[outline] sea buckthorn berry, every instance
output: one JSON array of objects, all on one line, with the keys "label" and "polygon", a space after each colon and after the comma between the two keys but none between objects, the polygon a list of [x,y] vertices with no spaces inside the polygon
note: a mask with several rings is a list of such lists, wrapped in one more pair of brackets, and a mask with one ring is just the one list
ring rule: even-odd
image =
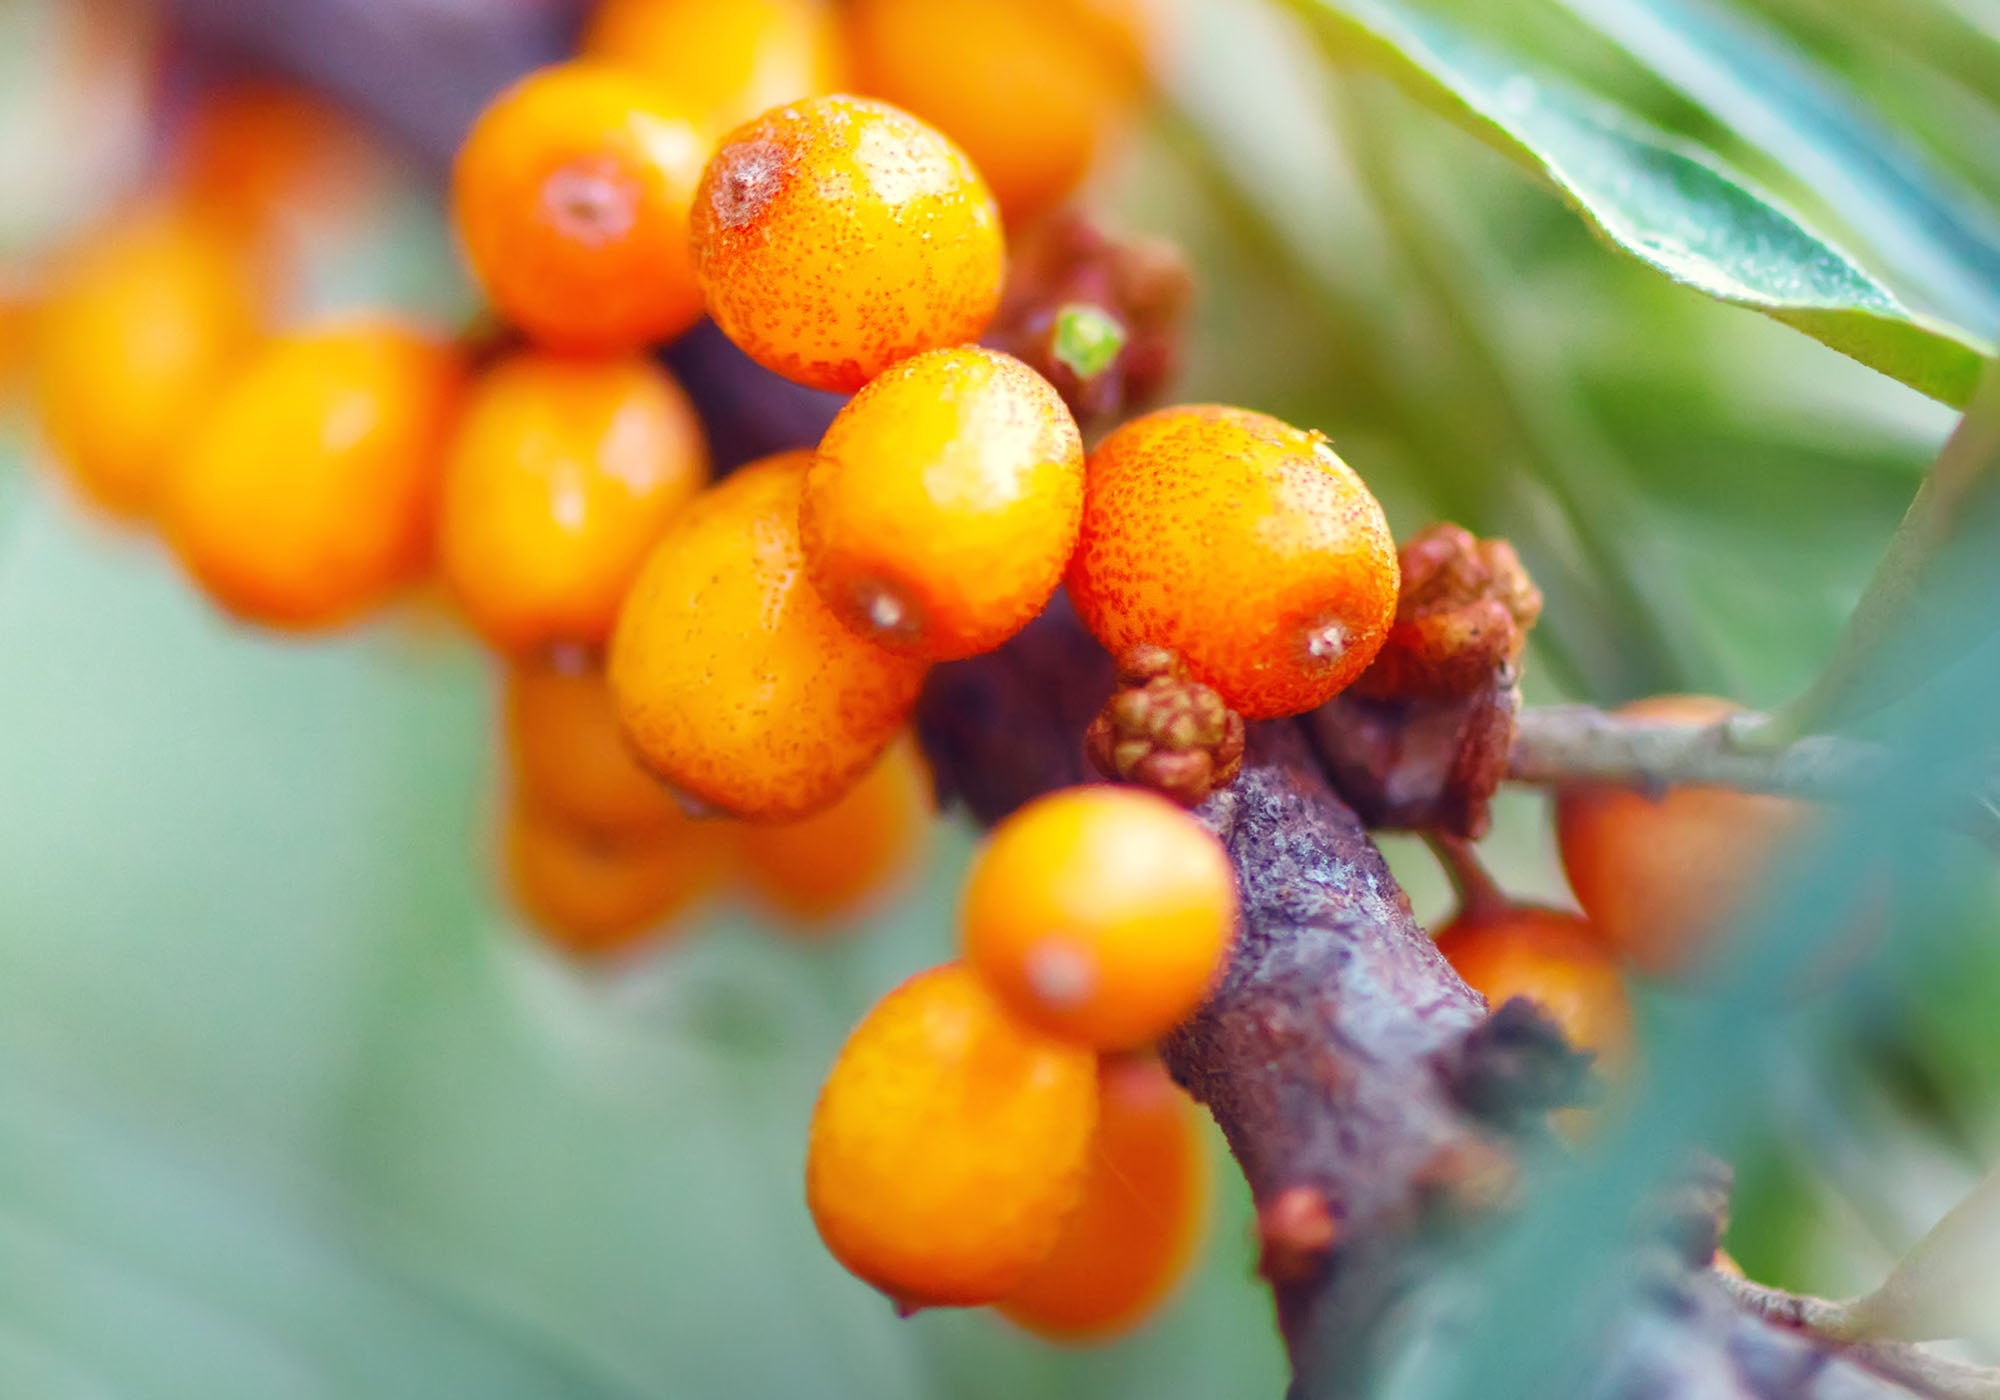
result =
[{"label": "sea buckthorn berry", "polygon": [[530,351],[506,359],[486,373],[472,390],[450,452],[439,524],[438,563],[475,631],[496,647],[512,653],[563,644],[596,646],[608,639],[624,596],[665,524],[702,488],[709,467],[702,427],[687,396],[667,372],[645,358],[588,359]]},{"label": "sea buckthorn berry", "polygon": [[1096,1063],[1089,1051],[1039,1034],[1015,1023],[967,968],[953,962],[915,976],[887,995],[849,1036],[822,1090],[812,1118],[806,1174],[807,1202],[825,1245],[846,1268],[906,1307],[984,1305],[1011,1294],[1054,1249],[1065,1222],[1082,1197],[1098,1112]]},{"label": "sea buckthorn berry", "polygon": [[761,899],[796,926],[815,927],[851,919],[902,884],[921,859],[933,817],[932,780],[914,743],[904,739],[891,745],[864,778],[832,806],[797,822],[747,825],[741,829],[739,847],[746,876]]},{"label": "sea buckthorn berry", "polygon": [[1157,794],[1132,788],[1088,785],[1044,796],[1002,821],[974,862],[961,913],[966,956],[1011,1011],[1029,1024],[1109,1051],[1138,1047],[1166,1033],[1196,1010],[1220,976],[1235,935],[1237,902],[1232,864],[1218,841],[1192,817]]},{"label": "sea buckthorn berry", "polygon": [[838,90],[846,78],[846,54],[836,17],[826,0],[600,0],[582,37],[582,56],[618,65],[655,83],[698,116],[705,128],[719,135],[779,104]]},{"label": "sea buckthorn berry", "polygon": [[1100,1341],[1132,1330],[1152,1316],[1187,1272],[1206,1227],[1209,1200],[1208,1157],[1198,1109],[1151,1056],[1104,1058],[1099,1073],[1100,1115],[1083,1200],[1068,1221],[1053,1253],[998,1308],[1012,1322],[1046,1339],[1067,1342]]},{"label": "sea buckthorn berry", "polygon": [[[1666,977],[1697,966],[1728,919],[1739,911],[1774,857],[1808,824],[1811,808],[1793,800],[1720,788],[1681,785],[1658,795],[1610,785],[1574,785],[1559,791],[1556,804],[1557,836],[1565,872],[1594,932],[1620,957],[1648,974]],[[1668,696],[1639,701],[1618,711],[1622,717],[1677,723],[1715,723],[1737,708],[1713,697]]]},{"label": "sea buckthorn berry", "polygon": [[922,121],[885,104],[835,94],[775,109],[730,133],[703,173],[693,212],[695,252],[708,312],[725,333],[755,361],[799,383],[853,393],[893,363],[925,350],[977,340],[998,307],[1004,272],[1004,237],[997,208],[979,174],[956,146]]},{"label": "sea buckthorn berry", "polygon": [[1625,985],[1616,964],[1580,917],[1558,910],[1529,906],[1510,906],[1477,916],[1460,916],[1436,934],[1437,947],[1468,985],[1483,995],[1494,1011],[1516,996],[1535,1002],[1575,1048],[1593,1053],[1605,1069],[1615,1073],[1629,1063],[1632,1040],[1632,1015]]},{"label": "sea buckthorn berry", "polygon": [[298,631],[330,627],[355,619],[419,579],[430,563],[438,485],[446,442],[462,389],[463,365],[452,350],[403,325],[384,320],[355,320],[275,339],[234,377],[169,476],[162,520],[167,536],[186,568],[223,608],[245,620]]},{"label": "sea buckthorn berry", "polygon": [[859,89],[896,104],[931,122],[962,145],[990,183],[1009,220],[1020,220],[1054,207],[1079,185],[1130,114],[1140,95],[1144,67],[1142,18],[1137,4],[1090,0],[855,0],[848,18]]},{"label": "sea buckthorn berry", "polygon": [[222,232],[210,222],[185,210],[157,207],[121,218],[71,252],[54,276],[37,327],[35,391],[40,421],[52,453],[89,497],[115,514],[138,517],[153,510],[177,448],[235,367],[253,347],[258,327],[257,294],[252,278]]},{"label": "sea buckthorn berry", "polygon": [[964,346],[922,353],[885,370],[843,409],[823,437],[807,478],[801,526],[809,569],[821,595],[848,626],[890,649],[935,662],[958,659],[997,648],[1041,611],[1059,585],[1076,541],[1084,488],[1084,453],[1079,431],[1054,387],[1021,362],[996,351]]},{"label": "sea buckthorn berry", "polygon": [[532,338],[557,350],[625,352],[679,335],[699,317],[701,304],[688,243],[688,210],[708,145],[688,110],[643,79],[605,65],[572,62],[538,70],[503,93],[480,116],[458,157],[453,180],[454,215],[472,268],[497,308]]},{"label": "sea buckthorn berry", "polygon": [[1396,612],[1400,564],[1386,520],[1374,496],[1320,434],[1298,430],[1268,416],[1235,408],[1198,406],[1165,409],[1129,422],[1106,438],[1090,456],[1081,540],[1069,574],[1070,593],[1084,622],[1114,656],[1140,644],[1164,647],[1180,655],[1193,678],[1215,689],[1231,709],[1252,720],[1299,713],[1324,703],[1355,679],[1378,653]]},{"label": "sea buckthorn berry", "polygon": [[908,719],[924,676],[923,664],[887,652],[844,628],[807,580],[797,522],[810,453],[800,451],[765,459],[738,471],[683,510],[661,536],[624,605],[611,647],[610,676],[622,723],[644,761],[683,794],[734,815],[767,822],[802,818],[834,802],[858,781]]},{"label": "sea buckthorn berry", "polygon": [[527,804],[517,804],[509,818],[506,858],[509,887],[520,909],[541,935],[567,952],[581,956],[611,955],[652,940],[672,921],[718,884],[728,865],[717,833],[690,819],[640,835],[612,835],[574,827]]},{"label": "sea buckthorn berry", "polygon": [[641,764],[625,739],[606,679],[593,665],[565,661],[527,662],[509,667],[506,684],[505,725],[511,767],[522,794],[530,803],[568,825],[598,832],[623,835],[657,832],[684,825],[685,816],[670,790]]}]

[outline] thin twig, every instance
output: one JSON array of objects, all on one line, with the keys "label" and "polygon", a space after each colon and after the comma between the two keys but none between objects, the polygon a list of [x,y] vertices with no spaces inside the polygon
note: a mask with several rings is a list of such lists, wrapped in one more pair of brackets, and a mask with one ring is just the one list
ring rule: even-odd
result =
[{"label": "thin twig", "polygon": [[1957,1362],[1913,1344],[1887,1342],[1849,1343],[1854,1331],[1855,1303],[1792,1293],[1720,1273],[1716,1279],[1739,1307],[1768,1321],[1847,1345],[1847,1355],[1878,1373],[1952,1400],[1996,1400],[2000,1395],[2000,1368]]},{"label": "thin twig", "polygon": [[1521,713],[1507,775],[1514,782],[1549,785],[1586,780],[1652,789],[1684,784],[1715,786],[1827,802],[1853,797],[1881,779],[1887,759],[1880,747],[1861,741],[1816,734],[1777,748],[1746,747],[1739,739],[1745,728],[1765,723],[1763,716],[1743,712],[1713,723],[1691,724],[1627,718],[1586,706],[1532,707]]}]

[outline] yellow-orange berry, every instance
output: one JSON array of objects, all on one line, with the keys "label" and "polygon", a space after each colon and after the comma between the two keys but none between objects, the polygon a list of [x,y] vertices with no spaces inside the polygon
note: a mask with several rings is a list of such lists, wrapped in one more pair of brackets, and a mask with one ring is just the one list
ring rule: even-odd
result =
[{"label": "yellow-orange berry", "polygon": [[1056,205],[1074,190],[1124,124],[1140,94],[1142,17],[1137,4],[1095,0],[853,0],[849,19],[858,89],[898,105],[939,127],[966,150],[1011,220],[1025,219]]},{"label": "yellow-orange berry", "polygon": [[1114,1056],[1102,1061],[1099,1079],[1100,1116],[1082,1203],[1071,1216],[1053,1253],[999,1307],[1009,1320],[1046,1339],[1067,1342],[1101,1341],[1136,1328],[1150,1317],[1187,1273],[1205,1229],[1209,1200],[1208,1158],[1198,1110],[1154,1058]]},{"label": "yellow-orange berry", "polygon": [[826,0],[600,0],[582,37],[582,56],[619,65],[659,85],[718,135],[779,104],[838,90],[844,83],[847,57],[836,17]]},{"label": "yellow-orange berry", "polygon": [[56,459],[92,501],[121,516],[141,516],[153,511],[176,451],[233,370],[253,347],[259,324],[255,282],[220,228],[182,209],[155,207],[120,218],[72,251],[53,278],[37,327],[35,391],[41,427]]},{"label": "yellow-orange berry", "polygon": [[1040,612],[1059,585],[1076,541],[1084,489],[1084,452],[1078,428],[1057,391],[1029,367],[999,351],[963,347],[926,352],[898,363],[870,383],[841,411],[823,438],[807,478],[801,526],[809,569],[821,595],[850,627],[891,649],[933,661],[958,659],[996,648]]},{"label": "yellow-orange berry", "polygon": [[696,260],[709,314],[729,337],[758,363],[803,384],[852,393],[894,363],[920,351],[977,340],[997,309],[1004,271],[1004,236],[992,195],[963,153],[941,134],[905,112],[881,103],[836,94],[779,107],[732,132],[708,163],[695,199],[693,217]]},{"label": "yellow-orange berry", "polygon": [[690,820],[640,835],[614,835],[573,827],[524,803],[517,803],[509,818],[506,855],[509,886],[517,904],[540,934],[569,953],[586,957],[614,954],[652,940],[703,895],[714,889],[727,869],[726,851],[717,834]]},{"label": "yellow-orange berry", "polygon": [[[1621,786],[1576,785],[1559,791],[1556,806],[1557,837],[1568,880],[1596,935],[1625,960],[1649,974],[1664,976],[1686,971],[1700,961],[1728,918],[1737,913],[1772,859],[1808,824],[1811,808],[1796,801],[1720,788],[1679,786],[1657,796]],[[1679,723],[1714,723],[1728,716],[1737,707],[1711,697],[1669,696],[1640,701],[1619,711],[1624,717]]]},{"label": "yellow-orange berry", "polygon": [[643,79],[605,65],[576,61],[538,70],[502,94],[480,116],[459,155],[453,178],[453,211],[471,266],[497,308],[532,338],[557,350],[624,352],[679,335],[699,317],[701,306],[688,240],[688,210],[708,144],[687,109]]},{"label": "yellow-orange berry", "polygon": [[437,493],[446,440],[462,392],[463,364],[451,349],[393,321],[357,320],[275,339],[236,375],[197,430],[167,483],[162,525],[185,567],[224,609],[246,620],[299,631],[334,626],[356,618],[419,579],[430,563]]},{"label": "yellow-orange berry", "polygon": [[812,1118],[806,1174],[807,1202],[826,1247],[850,1271],[906,1306],[989,1304],[1011,1294],[1054,1248],[1064,1223],[1081,1198],[1097,1116],[1097,1066],[1089,1052],[1017,1026],[967,968],[955,963],[918,974],[885,997],[849,1036],[823,1088]]},{"label": "yellow-orange berry", "polygon": [[646,358],[591,359],[528,351],[490,369],[473,388],[450,451],[439,523],[438,554],[441,570],[474,629],[491,644],[511,653],[563,644],[594,646],[607,640],[630,584],[667,521],[699,491],[709,471],[705,436],[688,397],[669,374]]},{"label": "yellow-orange berry", "polygon": [[1582,919],[1563,911],[1531,906],[1509,906],[1499,911],[1455,919],[1436,934],[1437,946],[1461,977],[1496,1009],[1517,996],[1537,1003],[1575,1048],[1591,1052],[1614,1074],[1630,1060],[1633,1030],[1631,1007],[1618,967]]},{"label": "yellow-orange berry", "polygon": [[603,673],[590,665],[528,662],[509,667],[506,684],[505,725],[511,767],[524,798],[570,826],[619,835],[645,834],[683,825],[684,815],[669,789],[641,765],[625,738]]},{"label": "yellow-orange berry", "polygon": [[761,899],[796,925],[815,927],[852,918],[900,884],[916,866],[926,845],[934,813],[930,777],[913,742],[903,739],[891,745],[868,773],[845,796],[819,813],[795,822],[743,826],[739,846],[747,878]]},{"label": "yellow-orange berry", "polygon": [[9,407],[22,389],[26,368],[30,360],[40,302],[25,291],[17,291],[6,284],[4,269],[0,269],[0,410]]},{"label": "yellow-orange berry", "polygon": [[908,719],[926,668],[847,631],[805,577],[797,520],[810,453],[795,451],[744,467],[689,505],[667,526],[624,604],[611,647],[610,676],[622,723],[645,762],[684,794],[727,812],[755,820],[791,820],[808,815],[839,799],[862,775]]},{"label": "yellow-orange berry", "polygon": [[1137,1047],[1164,1035],[1197,1008],[1218,979],[1234,939],[1237,903],[1233,869],[1219,842],[1191,816],[1155,793],[1134,788],[1089,786],[1060,791],[1034,801],[999,824],[973,865],[963,901],[962,930],[967,959],[1012,1012],[1034,1026],[1110,1051]]},{"label": "yellow-orange berry", "polygon": [[1084,621],[1114,656],[1145,644],[1177,652],[1194,678],[1218,691],[1230,708],[1251,720],[1299,713],[1324,703],[1356,678],[1379,651],[1395,615],[1400,576],[1396,549],[1380,504],[1322,435],[1296,429],[1263,414],[1215,405],[1161,409],[1118,428],[1091,454],[1080,542],[1068,578],[1071,595]]}]

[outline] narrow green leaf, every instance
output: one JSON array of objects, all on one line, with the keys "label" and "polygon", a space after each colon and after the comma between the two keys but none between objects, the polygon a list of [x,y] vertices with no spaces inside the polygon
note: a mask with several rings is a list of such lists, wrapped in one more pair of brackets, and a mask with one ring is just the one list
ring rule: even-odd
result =
[{"label": "narrow green leaf", "polygon": [[1126,345],[1127,335],[1124,325],[1103,309],[1090,303],[1073,303],[1062,306],[1057,315],[1054,340],[1054,357],[1084,381],[1090,380],[1110,367]]},{"label": "narrow green leaf", "polygon": [[1711,154],[1655,131],[1623,111],[1472,42],[1393,0],[1285,0],[1314,23],[1335,56],[1379,69],[1554,187],[1607,241],[1684,286],[1774,318],[1933,398],[1960,407],[1968,400],[1989,349],[1963,330],[1914,314],[1851,260],[1772,201],[1726,170]]}]

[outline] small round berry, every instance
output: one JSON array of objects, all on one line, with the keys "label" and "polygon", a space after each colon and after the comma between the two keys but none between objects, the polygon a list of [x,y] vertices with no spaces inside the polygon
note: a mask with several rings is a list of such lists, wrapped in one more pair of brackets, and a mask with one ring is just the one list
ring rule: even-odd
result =
[{"label": "small round berry", "polygon": [[1076,188],[1129,117],[1140,96],[1143,67],[1142,18],[1136,4],[1102,0],[854,0],[849,21],[859,90],[905,108],[937,126],[962,146],[991,185],[1010,222],[1029,218],[1056,206]]},{"label": "small round berry", "polygon": [[1379,651],[1395,616],[1400,577],[1397,552],[1380,504],[1320,434],[1301,431],[1268,416],[1235,408],[1198,406],[1165,409],[1125,424],[1091,453],[1080,542],[1067,582],[1083,621],[1114,656],[1140,645],[1161,646],[1180,655],[1193,678],[1217,690],[1230,708],[1250,720],[1297,714],[1322,704],[1354,680]]},{"label": "small round berry", "polygon": [[509,818],[506,855],[509,886],[519,908],[541,935],[566,952],[585,957],[615,954],[655,939],[665,927],[718,884],[728,865],[718,834],[691,820],[638,836],[617,836],[573,827],[524,803],[517,803]]},{"label": "small round berry", "polygon": [[1484,996],[1493,1011],[1517,996],[1537,1003],[1576,1049],[1592,1052],[1606,1069],[1616,1073],[1630,1061],[1633,1031],[1632,1014],[1621,972],[1582,918],[1558,910],[1529,906],[1513,906],[1477,917],[1460,916],[1436,934],[1437,947],[1467,984]]},{"label": "small round berry", "polygon": [[[1558,792],[1555,821],[1563,865],[1573,891],[1597,936],[1627,962],[1653,976],[1671,976],[1697,965],[1729,918],[1738,913],[1775,855],[1804,830],[1812,809],[1793,800],[1714,787],[1678,786],[1656,796],[1623,786],[1575,785]],[[1716,723],[1737,708],[1712,697],[1666,696],[1637,702],[1618,711],[1623,717],[1678,723]]]},{"label": "small round berry", "polygon": [[803,385],[853,393],[893,363],[924,350],[976,341],[997,309],[1006,259],[998,207],[964,154],[933,128],[888,105],[836,94],[776,108],[733,132],[709,162],[694,202],[695,255],[709,313],[729,338],[759,363]]},{"label": "small round berry", "polygon": [[491,368],[473,388],[449,454],[439,526],[438,563],[474,630],[496,648],[515,653],[565,644],[595,646],[608,639],[624,596],[665,524],[701,489],[709,469],[702,427],[685,393],[668,373],[646,358],[588,359],[527,351]]},{"label": "small round berry", "polygon": [[615,64],[649,80],[698,115],[704,128],[719,135],[779,104],[838,90],[844,84],[846,56],[834,10],[825,0],[600,0],[584,33],[581,52],[584,58]]},{"label": "small round berry", "polygon": [[739,846],[746,877],[760,898],[796,927],[815,928],[854,919],[902,885],[918,866],[933,822],[932,782],[914,743],[904,740],[892,744],[863,779],[847,794],[822,812],[795,822],[743,826]]},{"label": "small round berry", "polygon": [[496,307],[532,338],[557,350],[626,352],[679,335],[699,317],[701,306],[688,243],[688,213],[707,143],[687,111],[644,80],[607,66],[578,61],[538,70],[502,94],[480,116],[459,155],[453,178],[453,212],[472,268]]},{"label": "small round berry", "polygon": [[640,764],[624,737],[608,685],[600,669],[565,658],[563,662],[524,662],[508,668],[504,707],[509,759],[521,793],[531,804],[570,826],[628,837],[682,826],[686,818],[670,790]]},{"label": "small round berry", "polygon": [[68,253],[53,277],[37,326],[35,392],[41,426],[53,455],[90,499],[118,516],[137,517],[151,513],[182,441],[253,346],[258,328],[257,291],[252,277],[223,232],[209,221],[184,210],[159,207],[124,216]]},{"label": "small round berry", "polygon": [[850,1035],[823,1088],[812,1118],[806,1174],[807,1202],[823,1240],[844,1267],[905,1306],[974,1306],[993,1303],[1013,1292],[1054,1248],[1064,1223],[1081,1198],[1097,1116],[1097,1077],[1094,1056],[1016,1025],[968,969],[954,962],[912,977],[878,1003]]},{"label": "small round berry", "polygon": [[1031,803],[999,824],[973,864],[961,911],[966,957],[1008,1008],[1030,1025],[1109,1051],[1139,1047],[1167,1033],[1198,1008],[1220,976],[1235,935],[1237,900],[1232,866],[1220,843],[1192,817],[1157,794],[1132,788],[1091,786],[1056,792]]},{"label": "small round berry", "polygon": [[884,371],[843,409],[823,437],[807,479],[801,527],[809,567],[820,594],[850,627],[886,647],[930,661],[956,660],[996,648],[1038,615],[1058,587],[1076,541],[1084,489],[1084,452],[1077,426],[1055,388],[1018,360],[995,351],[966,347],[923,352]]},{"label": "small round berry", "polygon": [[429,565],[438,487],[446,441],[463,388],[463,364],[451,349],[393,321],[355,320],[274,340],[236,375],[197,430],[167,483],[162,522],[168,539],[190,573],[224,609],[247,621],[301,631],[335,626],[358,617],[418,580]]},{"label": "small round berry", "polygon": [[1100,1118],[1082,1201],[1065,1226],[1055,1250],[998,1308],[1012,1322],[1045,1339],[1064,1342],[1098,1342],[1131,1331],[1149,1319],[1186,1275],[1206,1227],[1209,1202],[1208,1156],[1199,1111],[1152,1056],[1104,1058],[1099,1073]]},{"label": "small round berry", "polygon": [[761,821],[797,820],[831,804],[856,783],[909,718],[925,672],[923,664],[889,653],[844,628],[805,577],[797,520],[810,453],[794,451],[744,467],[700,497],[669,523],[624,604],[611,647],[610,676],[622,723],[644,761],[683,794],[734,815]]}]

